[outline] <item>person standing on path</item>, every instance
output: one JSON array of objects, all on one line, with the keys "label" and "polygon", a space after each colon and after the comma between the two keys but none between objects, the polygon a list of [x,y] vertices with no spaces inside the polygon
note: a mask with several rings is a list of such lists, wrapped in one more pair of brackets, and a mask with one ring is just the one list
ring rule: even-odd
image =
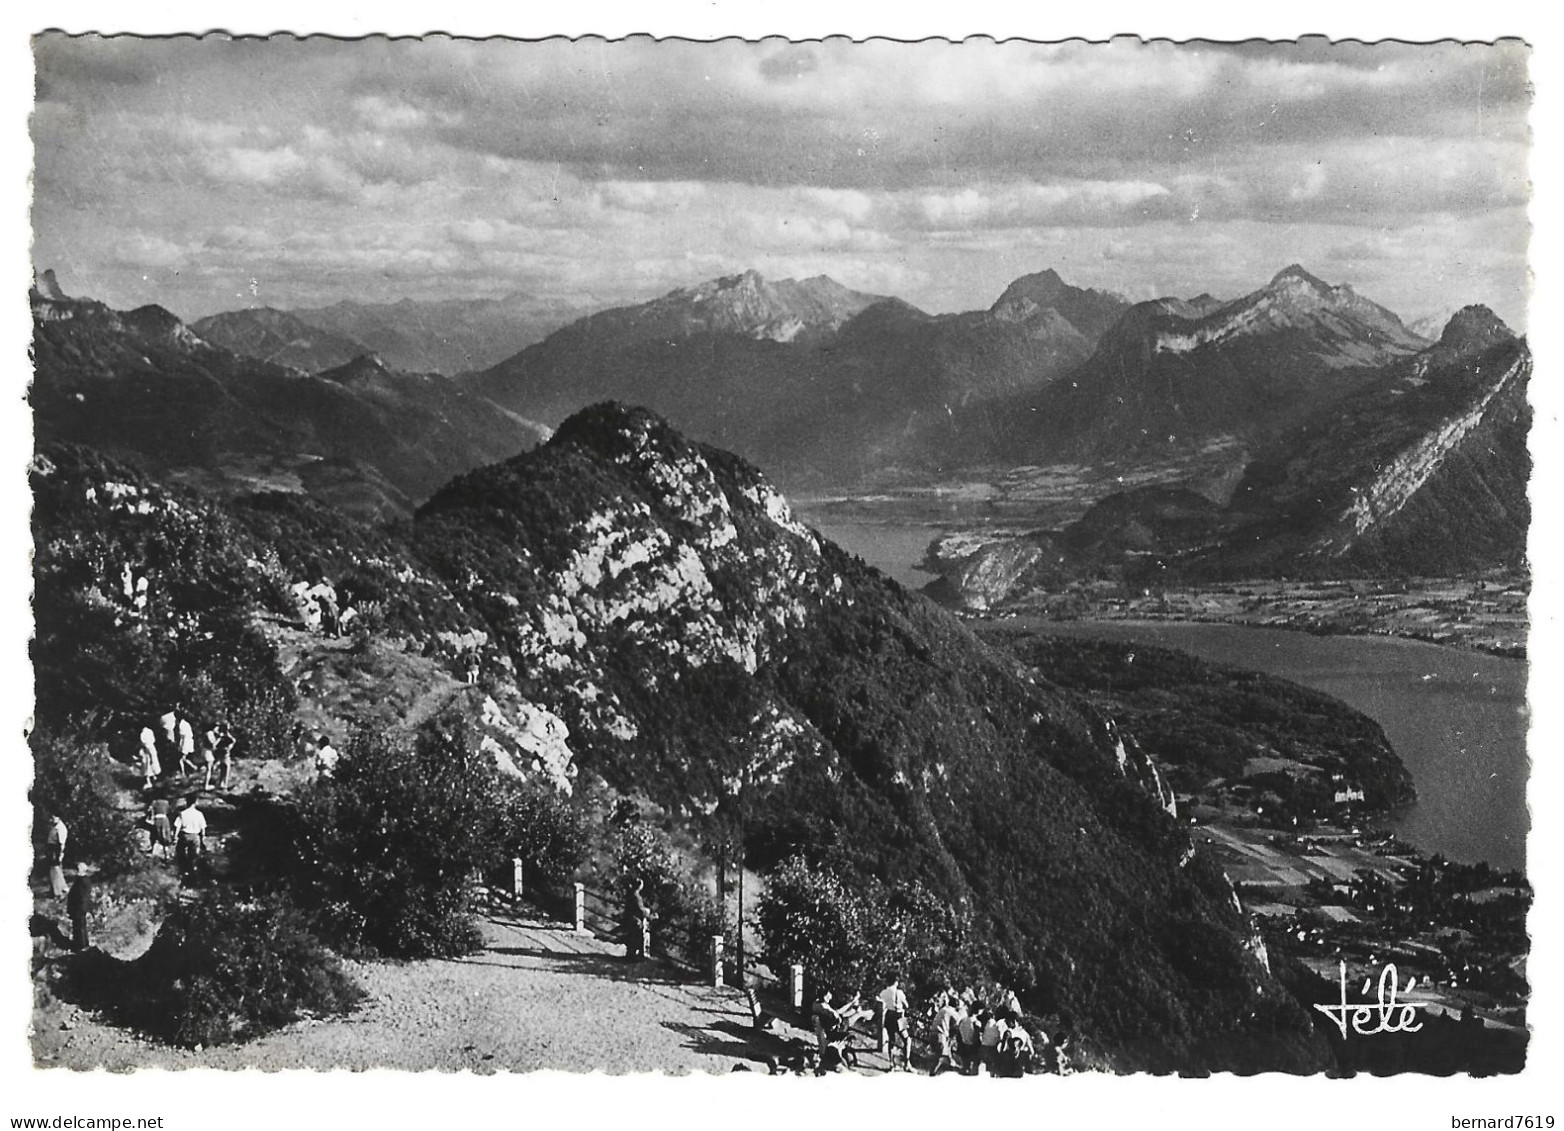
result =
[{"label": "person standing on path", "polygon": [[218,723],[217,730],[219,737],[216,748],[217,760],[216,786],[220,789],[227,787],[232,767],[232,759],[236,740],[227,722],[223,721]]},{"label": "person standing on path", "polygon": [[144,726],[139,734],[141,767],[144,780],[143,790],[150,790],[161,773],[161,768],[158,755],[156,734],[151,726]]},{"label": "person standing on path", "polygon": [[167,859],[174,844],[173,828],[170,813],[170,804],[167,798],[159,797],[153,800],[148,810],[150,833],[148,855],[154,859]]},{"label": "person standing on path", "polygon": [[954,991],[948,991],[941,995],[933,1021],[938,1058],[929,1075],[936,1076],[955,1065],[955,1050],[960,1022],[965,1015],[965,1011]]},{"label": "person standing on path", "polygon": [[217,758],[217,750],[221,740],[221,722],[215,722],[201,737],[201,759],[203,767],[203,792],[209,791],[212,787]]},{"label": "person standing on path", "polygon": [[908,999],[900,984],[900,973],[896,972],[891,975],[885,988],[879,993],[888,1060],[893,1071],[895,1067],[897,1047],[902,1046],[902,1066],[905,1071],[911,1071],[911,1035],[908,1014]]},{"label": "person standing on path", "polygon": [[181,881],[193,877],[205,850],[207,823],[205,816],[199,809],[197,801],[193,799],[180,813],[173,824],[177,839],[176,850],[176,860]]},{"label": "person standing on path", "polygon": [[188,718],[181,716],[177,722],[178,768],[181,777],[187,776],[194,772],[195,765],[196,744],[193,726]]},{"label": "person standing on path", "polygon": [[46,839],[46,858],[49,868],[49,882],[52,896],[57,899],[66,895],[66,884],[63,869],[65,850],[69,834],[68,828],[62,818],[56,813],[50,816],[49,830]]},{"label": "person standing on path", "polygon": [[632,962],[646,959],[646,941],[649,928],[649,916],[643,893],[644,881],[638,877],[631,885],[625,901],[624,912],[624,929],[626,933],[626,958]]},{"label": "person standing on path", "polygon": [[159,739],[159,763],[165,768],[177,758],[177,715],[174,709],[170,709],[158,718]]},{"label": "person standing on path", "polygon": [[92,887],[88,877],[90,869],[84,864],[78,867],[78,876],[71,886],[67,898],[67,910],[72,926],[72,951],[79,952],[85,950],[89,944],[87,919],[92,903]]},{"label": "person standing on path", "polygon": [[338,752],[334,748],[328,735],[322,733],[318,739],[318,743],[315,760],[317,775],[322,778],[332,778],[339,758]]}]

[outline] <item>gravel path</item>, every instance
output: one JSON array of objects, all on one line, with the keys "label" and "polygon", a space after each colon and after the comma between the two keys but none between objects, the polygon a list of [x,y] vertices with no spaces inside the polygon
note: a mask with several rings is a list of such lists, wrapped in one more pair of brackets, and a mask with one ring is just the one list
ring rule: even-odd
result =
[{"label": "gravel path", "polygon": [[748,1010],[739,990],[694,984],[682,973],[654,963],[626,965],[617,947],[538,918],[497,916],[483,921],[486,949],[461,960],[346,965],[370,995],[363,1008],[347,1018],[302,1022],[247,1045],[191,1051],[150,1043],[68,1005],[35,1011],[33,1049],[38,1066],[109,1069],[210,1067],[214,1068],[468,1070],[482,1073],[541,1069],[622,1072],[727,1072],[740,1061],[760,1071],[771,1046],[752,1037]]}]

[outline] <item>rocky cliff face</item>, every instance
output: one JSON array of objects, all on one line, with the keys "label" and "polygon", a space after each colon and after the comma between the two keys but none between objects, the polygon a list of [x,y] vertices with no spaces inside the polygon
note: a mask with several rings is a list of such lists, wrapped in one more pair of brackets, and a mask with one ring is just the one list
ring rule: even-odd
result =
[{"label": "rocky cliff face", "polygon": [[1407,329],[1393,313],[1360,296],[1348,285],[1329,286],[1295,263],[1279,272],[1266,287],[1244,298],[1209,312],[1184,328],[1158,327],[1153,352],[1179,354],[1238,338],[1273,333],[1280,330],[1303,330],[1319,337],[1319,362],[1330,367],[1383,363],[1386,353],[1410,352],[1425,346],[1425,341]]}]

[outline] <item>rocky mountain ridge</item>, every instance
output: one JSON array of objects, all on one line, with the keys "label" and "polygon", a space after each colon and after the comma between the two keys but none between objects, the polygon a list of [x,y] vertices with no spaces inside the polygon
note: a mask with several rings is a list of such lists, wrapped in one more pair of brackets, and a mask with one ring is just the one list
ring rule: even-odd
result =
[{"label": "rocky mountain ridge", "polygon": [[368,347],[347,337],[322,330],[287,312],[267,307],[210,315],[191,324],[192,331],[209,342],[240,355],[312,373],[342,365],[360,355],[371,352]]},{"label": "rocky mountain ridge", "polygon": [[639,306],[606,311],[574,323],[472,380],[485,396],[548,423],[603,397],[645,404],[699,438],[734,449],[789,483],[849,483],[879,473],[955,466],[992,455],[993,424],[985,419],[986,406],[1046,384],[1090,355],[1098,336],[1126,306],[1118,296],[1068,286],[1052,271],[1018,279],[989,310],[934,317],[904,302],[848,291],[826,278],[770,283],[753,272],[697,284]]},{"label": "rocky mountain ridge", "polygon": [[954,539],[930,552],[942,575],[937,592],[972,608],[991,608],[1029,587],[1059,586],[1092,570],[1119,570],[1139,583],[1176,584],[1216,578],[1351,575],[1366,572],[1432,574],[1519,565],[1524,559],[1530,512],[1527,498],[1530,352],[1486,307],[1468,307],[1450,319],[1437,344],[1385,366],[1357,392],[1328,404],[1258,448],[1225,506],[1184,488],[1149,486],[1110,496],[1065,529],[975,546]]},{"label": "rocky mountain ridge", "polygon": [[[36,463],[41,711],[64,711],[65,670],[93,679],[123,677],[123,663],[83,663],[82,644],[107,657],[143,638],[159,660],[88,695],[131,718],[211,666],[212,631],[226,659],[214,673],[238,718],[262,675],[230,679],[221,668],[241,657],[265,670],[266,650],[227,639],[244,625],[298,625],[291,595],[300,582],[328,584],[364,627],[352,648],[311,638],[307,626],[265,629],[293,649],[316,650],[298,709],[383,712],[405,689],[377,681],[374,703],[325,695],[369,671],[414,673],[420,663],[446,671],[447,714],[504,768],[569,794],[606,789],[681,829],[695,842],[743,796],[748,865],[760,872],[800,854],[851,879],[918,884],[970,922],[972,948],[1041,1009],[1068,1011],[1126,1067],[1317,1068],[1326,1062],[1308,1021],[1267,974],[1225,876],[1205,863],[1167,811],[1167,784],[1150,750],[1022,659],[983,644],[954,618],[895,586],[797,522],[784,499],[756,469],[729,453],[687,441],[650,413],[607,404],[571,417],[542,448],[459,476],[422,506],[410,526],[364,527],[299,496],[272,493],[219,502],[179,494],[77,447],[50,445]],[[145,614],[120,594],[120,563],[152,579]]]},{"label": "rocky mountain ridge", "polygon": [[339,370],[316,375],[239,355],[205,340],[160,306],[120,313],[89,299],[52,298],[33,290],[35,379],[29,396],[39,442],[83,442],[155,470],[234,490],[253,490],[258,483],[314,493],[363,514],[404,513],[458,471],[529,448],[548,431],[440,376],[398,374],[375,362],[351,359]]}]

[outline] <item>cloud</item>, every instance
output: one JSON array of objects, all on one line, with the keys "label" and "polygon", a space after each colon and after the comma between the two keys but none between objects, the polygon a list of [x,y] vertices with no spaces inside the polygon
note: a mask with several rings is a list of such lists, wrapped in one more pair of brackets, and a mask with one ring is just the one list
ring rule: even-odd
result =
[{"label": "cloud", "polygon": [[1529,102],[1525,46],[1114,43],[760,42],[359,40],[78,39],[46,35],[34,41],[41,83],[33,117],[38,248],[142,298],[129,256],[143,254],[194,308],[219,302],[254,275],[279,294],[335,297],[541,289],[628,299],[750,266],[856,278],[938,310],[987,305],[1014,274],[1060,264],[1103,286],[1239,289],[1295,259],[1430,280],[1442,256],[1513,296],[1524,286]]}]

